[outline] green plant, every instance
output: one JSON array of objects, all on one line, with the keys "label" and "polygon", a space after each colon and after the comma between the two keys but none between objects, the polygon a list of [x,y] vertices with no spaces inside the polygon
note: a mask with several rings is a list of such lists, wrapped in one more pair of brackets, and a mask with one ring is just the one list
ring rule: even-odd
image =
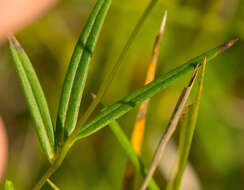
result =
[{"label": "green plant", "polygon": [[14,187],[12,182],[8,180],[5,181],[4,190],[14,190]]},{"label": "green plant", "polygon": [[[91,59],[101,28],[111,3],[111,0],[98,0],[86,24],[74,50],[63,86],[58,113],[56,126],[51,123],[55,118],[51,118],[46,100],[40,84],[30,61],[24,50],[14,37],[10,37],[10,49],[15,65],[35,126],[36,130],[42,149],[50,163],[50,166],[38,182],[33,189],[40,189],[47,182],[49,178],[59,167],[65,158],[67,153],[75,142],[95,133],[107,125],[109,125],[133,162],[144,178],[146,175],[146,171],[141,161],[134,151],[125,135],[122,132],[115,120],[122,116],[144,101],[156,94],[174,82],[179,78],[188,72],[193,71],[198,65],[206,56],[207,63],[235,43],[234,39],[193,59],[165,74],[143,87],[137,90],[124,98],[105,108],[96,116],[92,119],[88,120],[91,114],[99,103],[115,74],[141,25],[156,2],[155,0],[149,6],[133,33],[115,65],[110,68],[98,92],[96,97],[83,116],[78,121],[79,109]],[[152,180],[149,187],[152,189],[159,189],[154,181]]]}]

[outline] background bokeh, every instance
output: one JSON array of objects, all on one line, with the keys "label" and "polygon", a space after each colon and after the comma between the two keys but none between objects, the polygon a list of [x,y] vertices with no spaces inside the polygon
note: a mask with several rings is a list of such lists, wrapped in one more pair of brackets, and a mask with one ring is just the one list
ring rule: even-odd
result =
[{"label": "background bokeh", "polygon": [[[103,101],[107,106],[143,85],[144,78],[150,58],[155,37],[158,33],[164,10],[168,9],[168,18],[164,37],[162,41],[157,72],[157,76],[162,74],[207,50],[233,38],[239,37],[239,42],[232,48],[218,57],[207,66],[206,80],[203,92],[198,123],[190,157],[190,162],[197,176],[202,190],[244,190],[244,63],[244,0],[160,0],[143,26]],[[45,93],[53,118],[55,118],[64,77],[75,43],[96,0],[70,0],[61,2],[43,17],[18,33],[17,37],[30,57],[35,68]],[[18,190],[30,189],[48,165],[44,155],[41,151],[17,76],[6,43],[0,46],[0,112],[7,128],[9,140],[9,155],[6,178],[12,180]],[[127,156],[109,129],[109,127],[81,141],[74,146],[60,168],[51,179],[63,190],[84,189],[95,190],[120,189],[124,173]],[[96,92],[102,80],[106,66],[115,62],[138,19],[150,0],[114,0],[105,23],[94,54],[82,103],[81,114],[91,102],[90,93]],[[150,164],[155,147],[151,145],[157,143],[168,121],[180,92],[188,80],[189,74],[162,92],[152,98],[149,108],[145,141],[143,147],[142,158],[146,165]],[[128,136],[130,136],[137,110],[135,109],[118,120]],[[159,169],[156,173],[156,179],[161,187],[165,187],[166,182],[163,172]],[[176,145],[178,140],[176,133],[174,140]],[[43,189],[51,189],[47,184]],[[139,183],[143,180],[138,176]]]}]

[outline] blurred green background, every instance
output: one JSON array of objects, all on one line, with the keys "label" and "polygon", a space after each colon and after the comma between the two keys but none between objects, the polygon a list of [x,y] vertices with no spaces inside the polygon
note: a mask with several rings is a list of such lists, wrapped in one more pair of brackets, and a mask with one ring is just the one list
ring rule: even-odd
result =
[{"label": "blurred green background", "polygon": [[[207,66],[207,70],[197,127],[190,156],[190,162],[198,178],[200,189],[205,190],[244,190],[244,63],[244,0],[160,0],[144,24],[103,101],[107,106],[143,85],[145,75],[152,51],[154,41],[159,29],[164,10],[168,9],[168,18],[164,37],[162,41],[157,71],[157,76],[162,74],[207,50],[236,37],[240,38],[239,42],[232,48],[218,57]],[[17,37],[30,57],[38,75],[48,101],[52,116],[55,118],[64,77],[75,43],[96,0],[70,0],[61,2],[43,17],[17,34]],[[41,151],[17,76],[6,44],[1,45],[0,52],[0,112],[6,125],[9,138],[9,156],[6,177],[12,180],[18,190],[30,189],[48,165],[44,155]],[[60,168],[51,179],[62,189],[72,190],[80,189],[95,190],[120,189],[125,169],[127,156],[108,127],[81,141],[74,146]],[[115,62],[142,12],[150,0],[113,0],[113,2],[94,53],[85,92],[82,102],[81,114],[91,102],[90,93],[97,91],[103,77],[106,66]],[[146,134],[142,156],[144,163],[149,167],[155,147],[150,144],[159,142],[160,137],[168,121],[180,92],[188,81],[189,75],[182,78],[161,93],[153,97],[149,107]],[[130,136],[138,109],[135,109],[123,117],[119,121],[128,136]],[[161,169],[156,172],[155,177],[162,190],[165,186],[166,180]],[[174,140],[177,145],[178,138],[176,134]],[[51,189],[47,184],[43,189]],[[138,177],[139,185],[142,179]]]}]

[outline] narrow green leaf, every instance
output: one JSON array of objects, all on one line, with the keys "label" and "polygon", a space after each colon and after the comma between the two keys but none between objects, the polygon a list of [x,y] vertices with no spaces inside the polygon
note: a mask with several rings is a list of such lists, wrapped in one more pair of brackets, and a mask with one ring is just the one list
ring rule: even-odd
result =
[{"label": "narrow green leaf", "polygon": [[11,52],[14,62],[24,93],[27,102],[33,119],[34,121],[37,134],[43,150],[46,155],[51,162],[55,157],[54,149],[54,137],[53,126],[50,115],[47,103],[42,89],[35,72],[29,59],[27,55],[21,46],[14,37],[9,37],[10,43],[10,48]]},{"label": "narrow green leaf", "polygon": [[[143,178],[145,178],[147,174],[147,170],[145,169],[144,165],[141,160],[137,155],[132,146],[129,140],[125,134],[124,133],[117,121],[116,122],[115,120],[110,123],[109,124],[110,127],[114,134],[117,138],[121,145],[124,149],[135,166],[137,170],[138,171],[139,171]],[[160,189],[157,185],[153,179],[151,179],[148,186],[150,190],[158,190]]]},{"label": "narrow green leaf", "polygon": [[5,181],[4,190],[14,190],[14,186],[13,183],[9,180],[7,180]]},{"label": "narrow green leaf", "polygon": [[[139,171],[141,175],[141,176],[145,178],[147,173],[147,171],[144,166],[140,158],[136,153],[131,144],[129,139],[127,137],[124,132],[121,128],[119,124],[116,120],[115,120],[110,123],[109,122],[109,126],[119,142],[125,151],[132,162],[135,166],[138,172]],[[153,178],[152,180],[150,180],[148,187],[152,190],[158,190],[160,189],[155,182]],[[102,109],[100,110],[105,109],[103,104],[100,103],[99,106]],[[94,95],[93,97],[95,97]]]},{"label": "narrow green leaf", "polygon": [[84,114],[80,119],[77,124],[78,127],[76,129],[73,134],[73,136],[76,136],[79,132],[81,128],[87,121],[99,103],[109,87],[113,80],[119,68],[127,54],[130,48],[135,40],[136,36],[141,28],[143,24],[148,17],[154,7],[159,0],[151,0],[150,2],[139,19],[135,27],[129,37],[119,56],[117,61],[113,64],[112,64],[107,68],[105,77],[101,84],[101,85],[98,90],[96,99],[92,102]]},{"label": "narrow green leaf", "polygon": [[181,126],[180,135],[179,147],[178,156],[178,165],[176,173],[173,179],[169,183],[167,189],[168,190],[180,190],[180,186],[181,182],[187,162],[189,155],[191,147],[193,136],[195,130],[200,102],[200,98],[202,91],[205,73],[206,63],[206,59],[203,63],[199,85],[195,103],[189,107],[188,114],[186,115],[187,117],[183,122]]},{"label": "narrow green leaf", "polygon": [[88,136],[96,132],[101,129],[114,120],[120,117],[142,102],[151,97],[168,86],[181,76],[194,69],[198,62],[200,62],[205,56],[209,62],[219,54],[225,50],[233,45],[237,40],[232,40],[199,56],[191,60],[169,72],[163,75],[157,79],[145,86],[137,90],[121,100],[115,103],[108,107],[97,116],[89,122],[83,126],[79,134],[76,139],[77,140]]},{"label": "narrow green leaf", "polygon": [[137,35],[142,27],[144,23],[159,0],[151,0],[143,12],[136,24],[126,43],[121,52],[117,61],[112,67],[107,70],[109,70],[108,73],[105,78],[98,92],[96,101],[99,102],[109,86],[112,82],[120,66],[124,60],[128,52],[136,38]]},{"label": "narrow green leaf", "polygon": [[77,121],[79,110],[81,100],[85,84],[87,77],[89,65],[94,49],[97,39],[111,3],[111,0],[98,0],[92,11],[86,23],[82,33],[77,43],[73,53],[63,86],[58,114],[57,119],[57,134],[61,141],[68,136],[69,136],[75,127]]}]

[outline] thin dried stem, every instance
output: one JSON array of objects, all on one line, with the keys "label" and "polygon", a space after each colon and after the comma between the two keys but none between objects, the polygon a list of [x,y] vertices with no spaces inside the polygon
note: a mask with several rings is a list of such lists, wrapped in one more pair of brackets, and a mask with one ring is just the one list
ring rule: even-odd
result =
[{"label": "thin dried stem", "polygon": [[[188,87],[184,89],[181,95],[178,100],[177,104],[171,118],[167,128],[164,133],[160,141],[160,143],[157,149],[152,163],[147,176],[141,188],[141,190],[145,190],[147,187],[149,181],[153,175],[156,169],[164,151],[166,145],[173,134],[175,130],[183,111],[186,103],[191,91],[198,72],[199,68],[200,63],[198,63],[196,67],[189,83]],[[206,58],[203,59],[206,60]]]},{"label": "thin dried stem", "polygon": [[206,60],[204,60],[202,65],[202,69],[199,84],[195,103],[190,106],[189,105],[189,110],[190,111],[186,110],[185,118],[181,118],[184,120],[181,122],[180,133],[180,137],[178,153],[178,164],[176,172],[174,178],[169,182],[167,186],[167,190],[179,190],[181,187],[181,183],[185,168],[186,168],[187,162],[191,147],[191,145],[195,129],[198,115],[200,102],[200,98],[202,93],[204,77],[205,76]]}]

